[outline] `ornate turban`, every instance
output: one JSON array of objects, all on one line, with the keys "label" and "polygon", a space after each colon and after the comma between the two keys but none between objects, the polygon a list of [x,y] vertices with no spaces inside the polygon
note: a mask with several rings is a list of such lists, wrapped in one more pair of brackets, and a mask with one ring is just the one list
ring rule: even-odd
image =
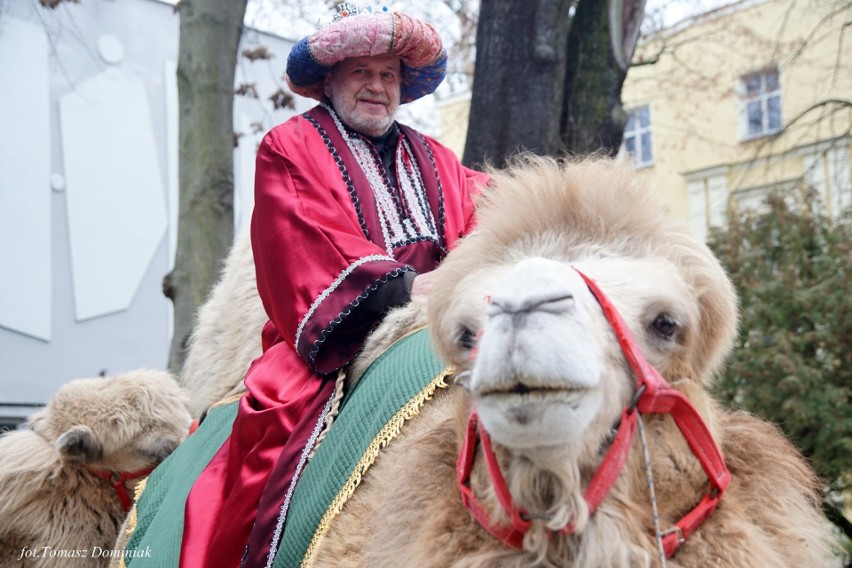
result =
[{"label": "ornate turban", "polygon": [[397,55],[401,61],[401,103],[407,103],[433,92],[445,77],[447,56],[437,31],[429,24],[401,13],[381,11],[356,14],[339,18],[329,25],[302,39],[294,46],[289,54],[286,71],[286,81],[294,93],[319,100],[324,99],[323,86],[326,75],[335,64],[347,58],[391,54]]}]

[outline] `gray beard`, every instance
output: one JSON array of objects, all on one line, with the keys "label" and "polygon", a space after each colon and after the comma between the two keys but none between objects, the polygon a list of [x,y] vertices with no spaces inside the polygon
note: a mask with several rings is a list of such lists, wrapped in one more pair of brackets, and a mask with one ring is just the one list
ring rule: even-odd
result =
[{"label": "gray beard", "polygon": [[361,116],[354,112],[341,111],[343,105],[335,92],[329,98],[336,113],[345,125],[362,134],[373,137],[377,137],[386,133],[393,123],[395,119],[395,115],[390,115],[382,119],[369,119]]}]

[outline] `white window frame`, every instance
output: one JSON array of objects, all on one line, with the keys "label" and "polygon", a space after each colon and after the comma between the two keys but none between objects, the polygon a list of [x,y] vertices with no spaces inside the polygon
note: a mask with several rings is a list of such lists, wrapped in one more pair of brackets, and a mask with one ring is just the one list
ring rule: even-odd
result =
[{"label": "white window frame", "polygon": [[[653,137],[652,128],[652,118],[650,106],[646,104],[627,109],[628,119],[623,136],[622,147],[623,151],[630,156],[637,168],[645,168],[654,165]],[[643,151],[642,134],[648,134],[650,160],[643,160]],[[642,126],[637,113],[647,110],[648,121],[646,126]],[[636,151],[632,152],[627,150],[627,142],[628,138],[635,140],[634,147]],[[630,123],[629,117],[635,114],[634,124],[635,128],[628,130],[628,126]]]},{"label": "white window frame", "polygon": [[789,180],[778,181],[766,184],[735,190],[731,195],[732,203],[735,211],[739,214],[747,211],[758,215],[762,215],[769,212],[769,207],[767,201],[768,196],[772,194],[782,195],[789,206],[793,206],[795,194],[801,189],[799,180],[795,179],[787,179]]},{"label": "white window frame", "polygon": [[[739,80],[738,89],[740,96],[740,106],[739,110],[740,122],[740,141],[744,142],[769,136],[781,131],[784,127],[782,90],[781,85],[781,74],[777,65],[741,75]],[[761,126],[759,131],[750,133],[749,106],[755,103],[759,104],[761,115]],[[779,124],[775,126],[769,124],[770,117],[769,106],[772,99],[778,99],[778,108]],[[750,78],[759,78],[759,88],[757,93],[753,94],[748,93],[747,84]],[[768,77],[772,74],[776,76],[776,87],[771,91],[767,90]]]},{"label": "white window frame", "polygon": [[803,175],[805,183],[817,190],[826,207],[826,211],[830,219],[839,219],[847,209],[852,209],[852,174],[850,174],[850,156],[852,148],[849,138],[842,138],[837,140],[818,143],[800,149],[804,167]]},{"label": "white window frame", "polygon": [[723,166],[686,175],[689,210],[689,222],[694,237],[706,242],[712,227],[726,228],[727,224],[727,212],[729,195],[727,178],[729,169]]}]

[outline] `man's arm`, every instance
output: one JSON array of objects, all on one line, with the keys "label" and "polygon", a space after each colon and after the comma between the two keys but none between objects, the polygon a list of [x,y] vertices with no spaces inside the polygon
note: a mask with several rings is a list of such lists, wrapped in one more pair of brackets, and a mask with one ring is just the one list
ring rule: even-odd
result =
[{"label": "man's arm", "polygon": [[252,234],[259,295],[280,338],[292,345],[300,356],[317,372],[329,373],[346,364],[360,349],[367,334],[386,309],[378,311],[362,309],[373,294],[387,291],[388,295],[408,294],[410,285],[394,292],[395,286],[385,289],[389,285],[414,279],[404,275],[413,269],[396,260],[366,238],[337,166],[318,135],[305,135],[314,128],[303,120],[301,129],[276,129],[266,136],[258,149]]}]

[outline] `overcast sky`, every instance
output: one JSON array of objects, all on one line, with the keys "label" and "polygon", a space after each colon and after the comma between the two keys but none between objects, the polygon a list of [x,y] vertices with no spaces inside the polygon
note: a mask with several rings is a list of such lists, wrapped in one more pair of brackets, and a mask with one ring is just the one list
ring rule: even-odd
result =
[{"label": "overcast sky", "polygon": [[660,10],[663,18],[663,22],[666,27],[673,25],[688,17],[705,12],[723,5],[733,3],[733,0],[647,0],[646,5],[646,13]]},{"label": "overcast sky", "polygon": [[[251,0],[247,10],[247,23],[253,27],[278,34],[293,39],[297,39],[312,32],[318,23],[329,21],[328,11],[323,2],[307,0]],[[653,14],[661,19],[665,27],[673,25],[688,17],[707,11],[722,5],[731,3],[735,0],[646,0],[646,14]],[[425,17],[442,28],[452,16],[443,0],[399,0],[387,3],[394,9],[404,10],[415,16]],[[375,3],[368,1],[354,2],[360,5],[367,5]]]}]

